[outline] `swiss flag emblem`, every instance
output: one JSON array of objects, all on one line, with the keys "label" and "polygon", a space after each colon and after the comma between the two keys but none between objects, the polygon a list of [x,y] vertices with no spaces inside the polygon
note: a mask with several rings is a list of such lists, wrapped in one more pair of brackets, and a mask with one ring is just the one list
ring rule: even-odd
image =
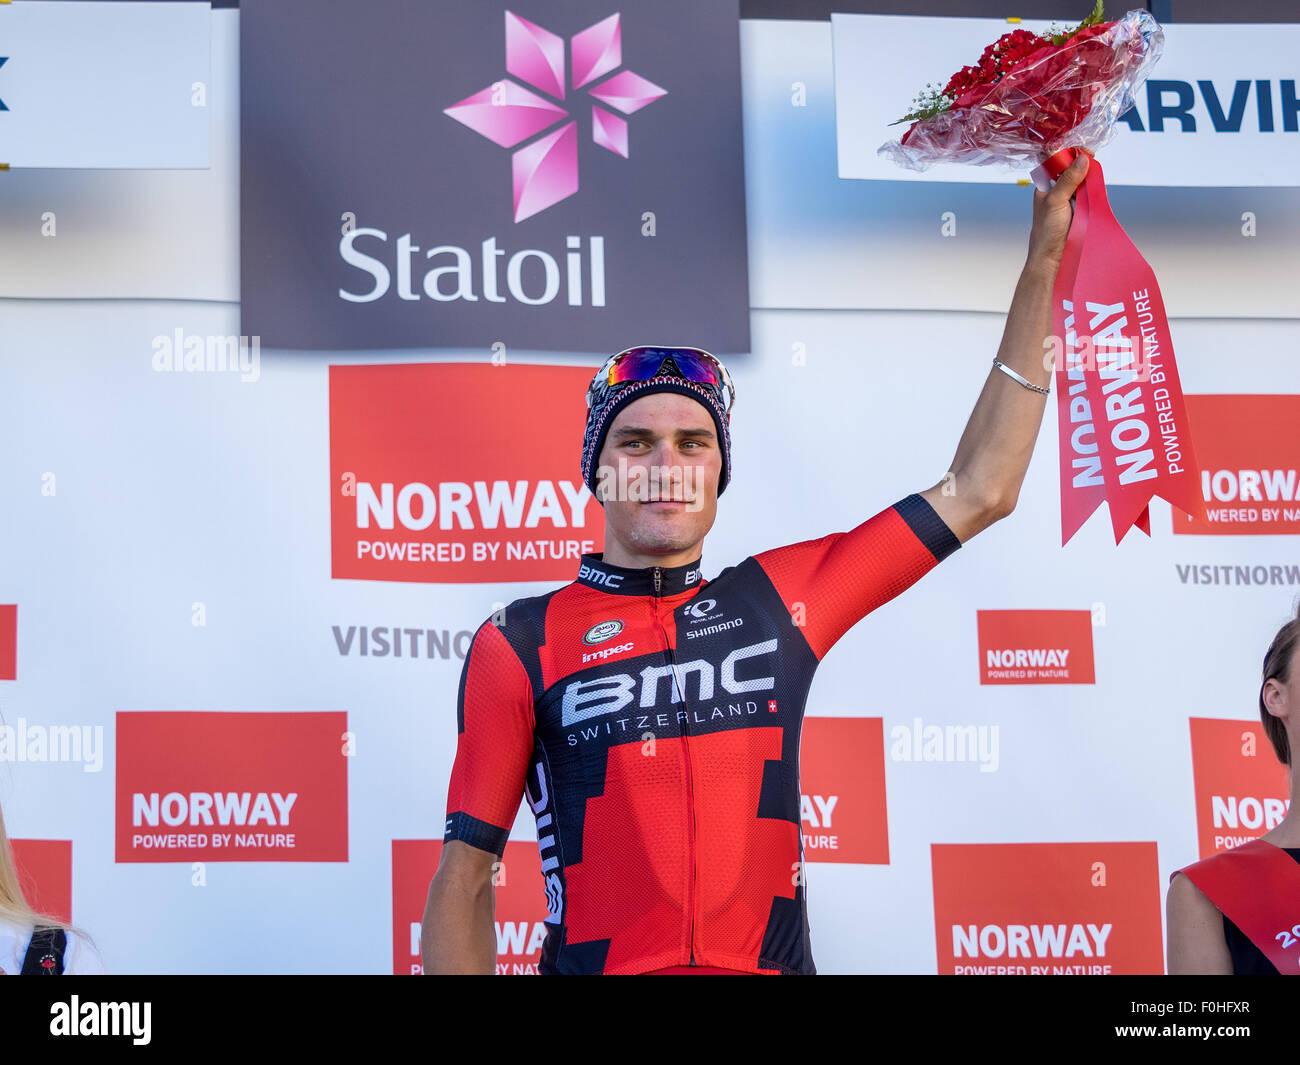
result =
[{"label": "swiss flag emblem", "polygon": [[768,705],[769,712],[777,712],[777,700],[769,700]]}]

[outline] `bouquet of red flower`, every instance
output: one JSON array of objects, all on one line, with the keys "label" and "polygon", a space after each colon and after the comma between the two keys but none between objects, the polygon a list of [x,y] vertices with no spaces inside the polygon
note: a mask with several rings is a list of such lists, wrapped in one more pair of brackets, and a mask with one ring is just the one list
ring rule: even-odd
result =
[{"label": "bouquet of red flower", "polygon": [[1093,12],[1076,27],[1061,33],[1039,35],[1023,28],[1007,33],[986,48],[977,64],[957,71],[941,91],[929,86],[915,99],[913,110],[898,122],[914,120],[900,141],[884,144],[878,151],[907,169],[922,170],[936,162],[1032,166],[1070,144],[1094,151],[1113,137],[1115,121],[1133,104],[1134,96],[1163,50],[1163,33],[1153,17],[1144,10],[1131,11],[1121,19],[1103,22],[1102,0],[1098,0]]},{"label": "bouquet of red flower", "polygon": [[[1155,275],[1110,212],[1101,164],[1094,158],[1074,196],[1072,221],[1054,285],[1052,350],[1058,407],[1063,545],[1104,501],[1108,503],[1117,543],[1134,524],[1150,534],[1148,501],[1156,494],[1203,521],[1204,505],[1167,318]],[[1075,29],[1041,36],[1022,29],[1007,33],[985,49],[977,65],[964,67],[939,91],[930,86],[903,121],[913,122],[902,138],[878,150],[908,169],[922,170],[936,162],[1037,166],[1032,175],[1039,187],[1060,175],[1080,151],[1093,152],[1112,138],[1116,121],[1128,108],[1163,47],[1163,34],[1151,15],[1139,9],[1106,23],[1100,1],[1091,14]]]}]

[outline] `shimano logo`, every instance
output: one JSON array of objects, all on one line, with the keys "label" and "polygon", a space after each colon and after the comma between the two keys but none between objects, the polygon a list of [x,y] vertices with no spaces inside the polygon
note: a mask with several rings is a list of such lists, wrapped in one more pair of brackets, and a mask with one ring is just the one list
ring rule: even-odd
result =
[{"label": "shimano logo", "polygon": [[620,586],[624,575],[613,574],[584,563],[580,565],[579,578],[600,586],[611,588],[616,588]]},{"label": "shimano logo", "polygon": [[[581,721],[621,711],[635,702],[643,710],[683,701],[691,674],[696,676],[696,696],[701,702],[713,700],[716,685],[731,695],[775,689],[774,675],[742,679],[736,676],[737,665],[747,659],[772,654],[778,647],[777,639],[770,639],[731,651],[718,666],[703,658],[678,663],[647,666],[637,674],[623,673],[567,684],[562,699],[562,721],[565,728]],[[668,699],[660,699],[663,692],[667,693]]]},{"label": "shimano logo", "polygon": [[685,633],[686,639],[693,639],[726,631],[743,625],[743,618],[735,618],[727,621],[697,629],[688,629]]},{"label": "shimano logo", "polygon": [[634,647],[634,642],[630,641],[620,645],[584,654],[581,660],[585,663],[597,660],[602,660],[615,654],[630,650]]}]

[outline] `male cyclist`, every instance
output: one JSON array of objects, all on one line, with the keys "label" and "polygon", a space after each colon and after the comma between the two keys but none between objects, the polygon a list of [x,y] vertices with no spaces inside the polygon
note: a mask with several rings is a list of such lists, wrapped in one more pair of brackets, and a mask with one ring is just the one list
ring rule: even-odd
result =
[{"label": "male cyclist", "polygon": [[421,949],[426,973],[493,973],[496,964],[493,877],[522,795],[535,813],[548,911],[540,972],[575,974],[707,973],[814,974],[804,895],[798,751],[805,700],[816,665],[854,623],[913,584],[961,544],[1013,510],[1036,439],[1051,378],[1042,355],[1052,324],[1051,294],[1072,215],[1071,198],[1087,169],[1086,154],[1046,192],[1036,190],[1028,254],[1008,315],[1002,344],[943,481],[877,514],[850,531],[759,553],[705,581],[701,569],[702,544],[730,475],[729,417],[735,389],[718,360],[695,348],[631,348],[609,359],[590,384],[582,460],[583,478],[605,508],[605,551],[583,556],[574,581],[543,596],[517,600],[480,627],[466,657],[458,695],[458,746],[450,783],[442,858],[429,890]]}]

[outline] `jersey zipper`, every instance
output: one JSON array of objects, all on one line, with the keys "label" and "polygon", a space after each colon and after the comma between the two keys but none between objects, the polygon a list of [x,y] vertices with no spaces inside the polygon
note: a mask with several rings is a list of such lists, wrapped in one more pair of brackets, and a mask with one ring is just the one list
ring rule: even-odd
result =
[{"label": "jersey zipper", "polygon": [[[688,739],[689,733],[688,726],[684,721],[682,735],[687,791],[687,841],[690,864],[690,876],[688,881],[686,906],[689,917],[689,964],[695,965],[694,945],[695,923],[695,886],[698,873],[695,841],[696,831],[692,773]],[[678,690],[678,676],[675,669],[675,660],[667,631],[660,616],[658,606],[661,589],[661,567],[653,567],[654,606],[656,620],[664,634],[666,655],[672,670],[672,682],[674,690]],[[686,701],[684,690],[680,690],[681,702],[689,721],[689,706]]]}]

